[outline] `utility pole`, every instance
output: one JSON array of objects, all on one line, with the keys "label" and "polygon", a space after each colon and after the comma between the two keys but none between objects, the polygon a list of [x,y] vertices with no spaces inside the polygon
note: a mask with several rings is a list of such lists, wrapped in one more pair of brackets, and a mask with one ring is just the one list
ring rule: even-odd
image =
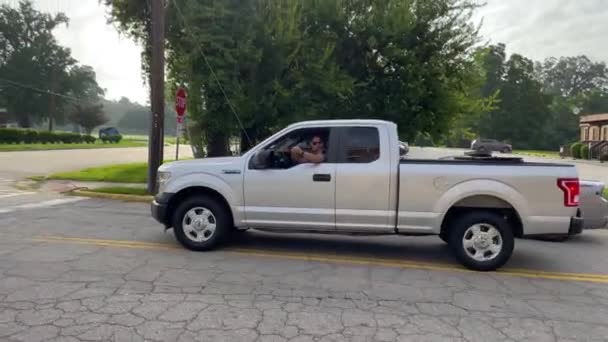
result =
[{"label": "utility pole", "polygon": [[[49,132],[53,132],[55,115],[56,108],[55,95],[54,95],[50,95],[49,106],[48,117],[49,121],[48,124],[48,128]],[[57,72],[58,67],[55,63],[52,68],[51,75],[51,91],[55,94],[57,91],[57,85],[58,81]]]},{"label": "utility pole", "polygon": [[163,160],[164,110],[164,45],[165,23],[164,0],[151,0],[151,41],[152,45],[151,56],[151,75],[150,79],[151,95],[151,116],[148,149],[148,192],[154,195],[157,191],[157,170]]}]

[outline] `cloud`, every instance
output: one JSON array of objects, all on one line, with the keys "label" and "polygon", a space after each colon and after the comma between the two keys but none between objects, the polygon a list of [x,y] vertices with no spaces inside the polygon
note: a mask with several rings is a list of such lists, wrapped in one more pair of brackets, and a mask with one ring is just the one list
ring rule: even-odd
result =
[{"label": "cloud", "polygon": [[92,66],[96,73],[98,82],[102,88],[106,88],[106,98],[115,99],[125,96],[142,104],[148,102],[148,88],[144,86],[141,70],[141,47],[129,38],[120,35],[114,26],[108,24],[106,14],[107,8],[100,4],[98,0],[35,0],[34,4],[38,10],[54,13],[63,11],[70,19],[69,26],[57,29],[55,33],[60,44],[71,48],[73,57],[77,59],[80,63]]},{"label": "cloud", "polygon": [[608,3],[604,0],[487,0],[487,5],[478,11],[474,17],[477,22],[483,18],[483,25],[480,32],[484,38],[492,43],[505,42],[509,53],[519,53],[535,60],[541,60],[548,57],[570,56],[585,54],[594,60],[608,62],[608,49],[605,48],[608,35]]},{"label": "cloud", "polygon": [[[484,22],[480,32],[485,39],[491,43],[504,42],[509,53],[519,53],[535,60],[540,60],[553,56],[568,56],[585,54],[594,60],[608,61],[608,50],[605,45],[608,38],[608,0],[485,0],[488,4],[477,11],[473,19],[478,23],[482,18]],[[60,43],[71,48],[74,56],[83,64],[91,65],[95,69],[100,85],[107,89],[107,97],[115,99],[125,96],[145,104],[148,98],[148,91],[142,81],[140,62],[141,48],[128,38],[120,36],[114,27],[107,24],[105,7],[100,4],[98,0],[34,0],[35,6],[40,10],[54,12],[63,11],[71,19],[69,27],[57,30],[57,36]],[[18,0],[0,0],[1,3],[17,4]]]}]

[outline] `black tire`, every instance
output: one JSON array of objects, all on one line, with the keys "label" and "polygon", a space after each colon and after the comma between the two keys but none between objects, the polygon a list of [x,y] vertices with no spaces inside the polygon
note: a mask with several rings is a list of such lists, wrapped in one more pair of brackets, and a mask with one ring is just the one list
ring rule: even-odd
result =
[{"label": "black tire", "polygon": [[511,150],[507,147],[505,147],[501,152],[506,154],[507,153],[511,153]]},{"label": "black tire", "polygon": [[446,231],[442,231],[439,235],[439,238],[444,242],[448,244],[449,244],[449,236],[448,236]]},{"label": "black tire", "polygon": [[[467,268],[478,271],[492,271],[497,269],[504,265],[509,259],[512,254],[514,246],[514,237],[513,232],[508,222],[500,215],[490,211],[480,210],[476,210],[463,214],[462,216],[455,218],[453,222],[449,225],[449,244],[453,254]],[[469,256],[464,246],[463,239],[468,229],[477,224],[485,224],[494,227],[498,232],[502,241],[502,247],[495,257],[488,260],[481,261]]]},{"label": "black tire", "polygon": [[480,146],[478,149],[478,152],[484,153],[488,151],[487,150],[484,146]]},{"label": "black tire", "polygon": [[[176,238],[185,248],[195,251],[204,251],[213,249],[225,241],[229,236],[232,229],[232,224],[230,220],[230,216],[226,207],[217,200],[211,197],[203,195],[197,195],[186,199],[178,205],[173,217],[173,227]],[[213,233],[203,241],[196,241],[190,238],[191,235],[184,231],[183,223],[185,215],[192,209],[197,207],[204,208],[210,211],[214,218],[216,227]]]}]

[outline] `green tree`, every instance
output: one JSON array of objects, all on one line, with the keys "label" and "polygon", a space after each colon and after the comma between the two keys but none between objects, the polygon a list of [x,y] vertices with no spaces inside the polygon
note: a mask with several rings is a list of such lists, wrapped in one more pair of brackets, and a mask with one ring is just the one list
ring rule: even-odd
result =
[{"label": "green tree", "polygon": [[546,94],[557,95],[568,97],[589,93],[598,89],[608,90],[608,69],[604,62],[594,62],[584,55],[571,57],[549,58],[542,63],[537,64],[537,72],[542,83]]},{"label": "green tree", "polygon": [[494,46],[483,48],[478,48],[474,55],[474,63],[468,68],[469,72],[465,83],[467,87],[462,95],[464,104],[468,104],[468,107],[465,106],[462,111],[455,116],[450,126],[450,129],[445,142],[447,146],[452,147],[468,148],[472,140],[476,139],[479,135],[479,129],[484,124],[488,124],[487,115],[492,111],[498,108],[498,99],[499,89],[502,83],[502,73],[504,69],[504,45],[499,44],[498,47]]},{"label": "green tree", "polygon": [[66,85],[67,73],[66,68],[74,64],[75,60],[71,58],[69,50],[59,46],[52,33],[55,28],[68,22],[67,17],[62,13],[53,16],[39,12],[34,9],[30,1],[20,1],[18,8],[12,8],[5,4],[0,7],[0,78],[7,80],[2,85],[2,96],[9,111],[16,114],[18,123],[23,127],[28,127],[45,119],[49,121],[51,129],[54,120],[61,119],[59,110],[65,102],[65,99],[42,92],[38,92],[31,90],[34,88],[61,93]]},{"label": "green tree", "polygon": [[[167,63],[171,90],[178,85],[187,86],[189,93],[188,111],[192,130],[201,140],[191,139],[194,144],[204,145],[209,156],[227,154],[229,138],[240,135],[242,148],[248,148],[248,135],[254,143],[283,125],[297,120],[327,118],[381,118],[398,122],[403,137],[411,139],[419,130],[437,137],[445,136],[454,117],[478,106],[479,98],[470,96],[470,67],[474,63],[471,49],[477,40],[477,29],[470,24],[470,16],[476,5],[470,0],[387,0],[362,1],[325,0],[321,1],[257,0],[198,1],[177,0],[169,3],[167,10]],[[110,6],[112,18],[122,31],[136,38],[145,40],[149,35],[149,25],[145,1],[116,0],[105,2]]]},{"label": "green tree", "polygon": [[[481,136],[510,141],[515,148],[548,148],[544,133],[546,125],[550,117],[549,112],[550,97],[542,93],[542,85],[536,78],[533,61],[517,54],[513,54],[501,67],[496,63],[486,63],[488,74],[493,75],[501,70],[505,70],[499,80],[491,79],[496,84],[497,98],[497,104],[496,109],[482,116],[480,120],[479,131]],[[485,61],[500,61],[502,54],[503,49],[493,49]],[[488,91],[495,88],[487,87]]]},{"label": "green tree", "polygon": [[551,96],[550,117],[544,131],[545,142],[554,148],[560,145],[572,142],[578,139],[579,133],[578,124],[579,118],[578,114],[600,113],[608,110],[608,102],[603,102],[602,98],[608,98],[608,69],[604,62],[594,62],[585,55],[572,57],[548,58],[542,63],[537,63],[536,68],[537,78],[543,83],[543,92]]},{"label": "green tree", "polygon": [[95,127],[99,126],[107,122],[108,119],[103,110],[103,105],[99,104],[93,105],[85,105],[77,104],[73,107],[68,119],[75,124],[85,129],[86,134],[90,135],[92,131]]},{"label": "green tree", "polygon": [[5,4],[0,6],[0,98],[9,111],[15,114],[17,122],[24,128],[47,121],[49,130],[53,130],[55,123],[62,123],[65,118],[64,113],[72,110],[74,99],[85,100],[91,105],[97,102],[104,92],[97,84],[92,67],[78,65],[76,60],[72,58],[70,50],[59,45],[53,34],[53,30],[68,23],[68,19],[62,12],[54,16],[34,10],[31,1],[20,1],[16,9]]},{"label": "green tree", "polygon": [[608,113],[608,90],[596,89],[585,96],[583,102],[580,106],[581,110],[581,114],[607,113]]}]

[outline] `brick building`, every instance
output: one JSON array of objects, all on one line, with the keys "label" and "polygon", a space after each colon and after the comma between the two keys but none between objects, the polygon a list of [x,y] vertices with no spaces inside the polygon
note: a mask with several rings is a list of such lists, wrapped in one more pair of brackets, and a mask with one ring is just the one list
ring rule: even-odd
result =
[{"label": "brick building", "polygon": [[595,142],[604,141],[608,140],[608,113],[604,114],[596,114],[581,116],[580,121],[580,130],[581,136],[580,140],[583,142]]},{"label": "brick building", "polygon": [[580,140],[584,143],[589,144],[592,158],[598,158],[608,153],[608,113],[602,114],[594,114],[582,116],[580,118]]}]

